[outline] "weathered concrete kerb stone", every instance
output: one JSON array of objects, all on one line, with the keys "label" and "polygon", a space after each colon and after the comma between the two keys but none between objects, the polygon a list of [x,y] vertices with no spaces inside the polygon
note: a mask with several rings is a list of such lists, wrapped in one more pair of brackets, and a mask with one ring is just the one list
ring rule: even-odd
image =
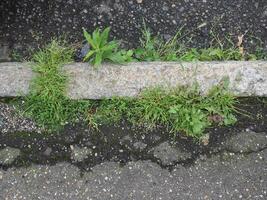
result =
[{"label": "weathered concrete kerb stone", "polygon": [[[229,78],[231,91],[237,96],[267,96],[267,61],[228,61],[226,62],[185,62],[181,63],[177,62],[147,62],[131,63],[124,65],[117,65],[105,63],[98,69],[94,69],[87,63],[73,63],[63,67],[66,74],[70,77],[67,94],[73,99],[100,99],[105,97],[120,96],[137,96],[143,89],[157,86],[168,87],[172,87],[192,85],[196,82],[200,85],[200,89],[204,94],[215,85],[219,83],[227,77]],[[33,75],[26,63],[0,63],[0,96],[4,97],[13,96],[17,96],[28,93],[30,81]]]},{"label": "weathered concrete kerb stone", "polygon": [[7,62],[3,63],[0,63],[0,97],[14,97],[27,94],[29,92],[30,80],[32,79],[33,75],[29,64],[25,63]]}]

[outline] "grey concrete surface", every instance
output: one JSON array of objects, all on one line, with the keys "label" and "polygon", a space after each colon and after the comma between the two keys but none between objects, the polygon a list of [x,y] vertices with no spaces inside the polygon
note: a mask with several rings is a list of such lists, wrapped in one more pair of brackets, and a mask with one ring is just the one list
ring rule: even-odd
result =
[{"label": "grey concrete surface", "polygon": [[[230,79],[230,89],[236,96],[267,96],[267,61],[229,61],[227,62],[202,62],[190,63],[168,62],[162,62],[130,63],[126,65],[116,65],[105,63],[97,70],[93,69],[88,63],[74,63],[64,66],[64,70],[69,77],[69,81],[67,95],[73,99],[98,99],[106,97],[119,96],[137,96],[143,89],[157,86],[168,87],[184,86],[191,85],[196,82],[199,84],[201,90],[204,94],[215,85],[218,84],[227,77]],[[29,80],[32,78],[33,74],[25,63],[0,63],[0,80],[1,84],[0,91],[0,96],[4,97],[15,96],[29,93]]]},{"label": "grey concrete surface", "polygon": [[44,165],[33,165],[27,168],[10,168],[6,171],[0,169],[0,198],[5,200],[24,199],[28,200],[32,199],[49,200],[53,199],[58,200],[112,200],[180,200],[188,199],[192,200],[231,199],[266,199],[267,195],[267,149],[246,155],[226,153],[223,155],[213,155],[212,157],[204,159],[198,159],[191,167],[184,167],[178,164],[171,172],[150,161],[142,161],[130,162],[123,167],[114,162],[105,162],[94,167],[91,172],[86,172],[81,175],[78,168],[70,164],[63,162],[52,166]]}]

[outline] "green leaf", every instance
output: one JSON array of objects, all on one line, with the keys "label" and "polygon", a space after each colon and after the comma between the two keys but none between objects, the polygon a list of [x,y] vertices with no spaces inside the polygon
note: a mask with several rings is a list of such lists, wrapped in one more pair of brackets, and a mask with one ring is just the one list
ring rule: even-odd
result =
[{"label": "green leaf", "polygon": [[226,125],[230,125],[234,124],[237,120],[235,116],[233,114],[229,114],[225,116],[224,117],[224,124]]},{"label": "green leaf", "polygon": [[102,60],[102,52],[98,52],[97,54],[96,52],[96,55],[94,63],[95,66],[99,66],[101,64]]},{"label": "green leaf", "polygon": [[89,60],[89,59],[95,52],[96,51],[90,50],[86,55],[83,60],[85,61]]},{"label": "green leaf", "polygon": [[106,51],[115,50],[118,46],[118,44],[116,43],[109,43],[109,44],[101,48],[101,51]]},{"label": "green leaf", "polygon": [[103,46],[107,43],[110,30],[110,27],[107,27],[107,29],[106,27],[101,35],[101,42],[100,46]]},{"label": "green leaf", "polygon": [[84,36],[85,37],[87,41],[90,45],[91,46],[95,49],[96,49],[96,46],[90,34],[83,28],[83,32]]},{"label": "green leaf", "polygon": [[101,43],[100,30],[97,28],[93,33],[93,35],[92,35],[94,42],[95,40],[96,49],[99,49],[101,46],[100,47]]},{"label": "green leaf", "polygon": [[120,52],[116,52],[118,53],[115,53],[109,56],[108,59],[109,59],[114,62],[116,63],[120,63],[121,64],[125,62],[124,58],[123,57]]}]

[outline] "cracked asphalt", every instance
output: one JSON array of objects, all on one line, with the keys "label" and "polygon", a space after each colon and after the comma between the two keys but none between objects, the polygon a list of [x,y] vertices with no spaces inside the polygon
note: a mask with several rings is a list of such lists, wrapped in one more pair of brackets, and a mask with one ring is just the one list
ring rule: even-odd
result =
[{"label": "cracked asphalt", "polygon": [[104,127],[96,134],[89,129],[80,125],[66,127],[62,133],[57,135],[45,136],[30,119],[26,119],[15,112],[13,106],[4,103],[0,104],[0,200],[120,200],[212,200],[216,199],[229,200],[243,199],[254,200],[267,199],[267,131],[266,124],[267,114],[266,105],[259,102],[247,102],[247,112],[251,108],[251,113],[257,117],[260,113],[261,118],[254,117],[246,118],[242,115],[238,116],[239,122],[233,127],[216,127],[207,131],[209,138],[207,145],[196,143],[188,138],[179,138],[175,141],[171,141],[166,133],[160,129],[151,132],[132,130],[128,126],[116,127]]},{"label": "cracked asphalt", "polygon": [[86,199],[91,200],[107,200],[111,199],[122,200],[126,199],[139,200],[152,200],[204,199],[267,199],[267,149],[266,148],[257,152],[246,154],[225,153],[220,155],[215,155],[209,158],[203,157],[197,159],[193,166],[187,167],[178,164],[171,172],[150,161],[142,161],[130,162],[123,166],[115,162],[105,162],[93,167],[91,171],[82,173],[77,167],[65,162],[58,163],[52,166],[44,165],[33,165],[27,168],[10,168],[6,171],[0,169],[0,199],[6,200],[23,199],[36,199],[49,200],[54,199],[61,200],[82,200]]}]

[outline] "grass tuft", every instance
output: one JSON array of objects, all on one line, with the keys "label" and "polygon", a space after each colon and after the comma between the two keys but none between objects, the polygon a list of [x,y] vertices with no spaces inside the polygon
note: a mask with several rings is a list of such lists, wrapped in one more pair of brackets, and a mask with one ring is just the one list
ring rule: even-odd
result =
[{"label": "grass tuft", "polygon": [[213,124],[228,125],[235,123],[236,119],[233,113],[234,113],[236,100],[227,90],[225,85],[221,83],[221,85],[214,87],[207,96],[201,96],[198,87],[192,89],[182,88],[178,88],[171,90],[166,90],[159,88],[152,89],[143,91],[139,97],[139,98],[117,98],[102,100],[95,108],[95,112],[89,115],[89,120],[93,125],[102,124],[111,124],[118,123],[122,120],[125,119],[134,125],[142,126],[151,129],[155,128],[158,125],[165,126],[171,133],[175,134],[179,132],[197,138],[201,137],[203,134],[205,129]]},{"label": "grass tuft", "polygon": [[178,54],[183,51],[184,46],[179,39],[182,36],[181,29],[177,31],[177,33],[172,37],[169,40],[165,41],[160,37],[158,36],[153,36],[150,30],[146,25],[145,23],[144,23],[142,31],[142,36],[140,39],[140,47],[134,50],[134,57],[139,61],[177,61],[178,59]]},{"label": "grass tuft", "polygon": [[72,101],[65,95],[66,87],[68,80],[67,76],[63,73],[61,69],[63,65],[69,63],[73,61],[73,56],[74,50],[63,41],[57,40],[51,40],[53,41],[43,49],[34,54],[32,59],[33,63],[33,71],[37,73],[37,77],[32,80],[31,86],[31,90],[29,95],[25,97],[24,109],[26,114],[27,115],[33,118],[36,122],[42,126],[46,126],[48,129],[55,130],[62,126],[68,121],[72,121],[76,119],[79,115],[84,113],[89,106],[89,102],[83,101]]},{"label": "grass tuft", "polygon": [[142,36],[140,39],[140,47],[134,50],[133,53],[133,57],[139,61],[222,61],[237,60],[235,61],[244,60],[263,60],[267,58],[267,54],[262,47],[261,49],[262,44],[259,45],[253,53],[247,52],[243,45],[243,39],[244,35],[237,37],[238,41],[237,43],[233,42],[229,37],[225,37],[223,40],[211,30],[210,34],[212,39],[208,47],[206,48],[189,48],[187,43],[182,41],[182,39],[191,32],[184,33],[182,28],[179,29],[174,36],[167,40],[162,39],[159,35],[152,35],[151,31],[144,22],[142,32]]}]

